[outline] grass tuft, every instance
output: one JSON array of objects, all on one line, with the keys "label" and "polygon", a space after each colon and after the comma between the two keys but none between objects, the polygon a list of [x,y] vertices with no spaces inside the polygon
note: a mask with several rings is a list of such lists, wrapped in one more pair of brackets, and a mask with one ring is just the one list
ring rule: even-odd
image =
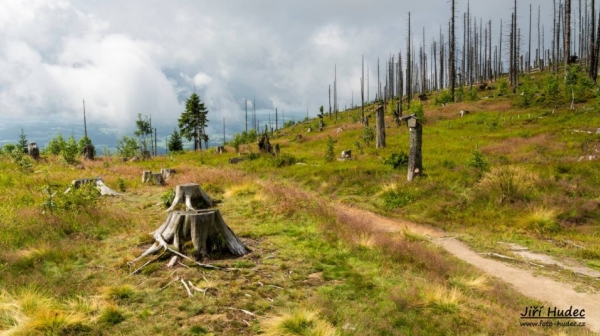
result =
[{"label": "grass tuft", "polygon": [[306,310],[302,309],[303,310],[298,310],[276,317],[270,318],[263,322],[265,329],[264,335],[269,336],[290,336],[295,335],[318,336],[334,336],[339,335],[335,328],[328,322],[320,318],[318,312]]}]

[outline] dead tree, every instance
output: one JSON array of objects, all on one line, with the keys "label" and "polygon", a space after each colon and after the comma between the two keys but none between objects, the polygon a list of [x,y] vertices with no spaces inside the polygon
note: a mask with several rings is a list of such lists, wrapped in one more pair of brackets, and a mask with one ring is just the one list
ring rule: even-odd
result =
[{"label": "dead tree", "polygon": [[596,21],[595,20],[595,0],[591,0],[591,16],[590,20],[591,22],[590,27],[589,54],[589,58],[588,62],[589,66],[589,75],[592,80],[596,81],[596,74],[594,66],[596,65],[595,40],[596,37],[595,32]]},{"label": "dead tree", "polygon": [[362,57],[361,74],[361,78],[360,82],[361,86],[361,120],[365,121],[363,120],[365,119],[364,106],[364,54]]},{"label": "dead tree", "polygon": [[386,139],[384,113],[384,109],[383,105],[379,105],[377,109],[376,114],[376,148],[385,148],[386,146]]},{"label": "dead tree", "polygon": [[455,47],[455,0],[451,0],[451,23],[449,53],[450,79],[449,77],[450,83],[450,91],[453,103],[455,100],[455,90],[456,70]]},{"label": "dead tree", "polygon": [[407,48],[407,54],[406,77],[406,81],[407,83],[406,88],[407,104],[407,108],[410,109],[411,102],[412,98],[412,73],[411,69],[412,65],[411,50],[411,22],[410,11],[408,14],[408,25]]},{"label": "dead tree", "polygon": [[173,211],[179,203],[185,203],[186,207],[186,210],[190,210],[205,209],[214,206],[214,203],[210,197],[202,190],[198,184],[194,183],[186,183],[188,184],[177,185],[175,189],[175,196],[173,201],[170,207],[165,211],[169,212]]},{"label": "dead tree", "polygon": [[571,5],[571,0],[565,0],[564,14],[564,18],[565,22],[564,25],[564,44],[565,44],[564,48],[565,76],[567,75],[568,71],[568,66],[570,62],[571,58],[571,12],[572,14]]}]

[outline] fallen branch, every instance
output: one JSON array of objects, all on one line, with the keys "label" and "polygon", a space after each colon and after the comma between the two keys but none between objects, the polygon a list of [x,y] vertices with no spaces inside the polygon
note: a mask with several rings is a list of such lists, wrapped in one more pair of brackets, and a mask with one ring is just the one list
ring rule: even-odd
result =
[{"label": "fallen branch", "polygon": [[190,289],[184,280],[185,279],[180,278],[180,281],[184,286],[188,294],[188,297],[192,297],[193,295],[191,291],[190,290]]}]

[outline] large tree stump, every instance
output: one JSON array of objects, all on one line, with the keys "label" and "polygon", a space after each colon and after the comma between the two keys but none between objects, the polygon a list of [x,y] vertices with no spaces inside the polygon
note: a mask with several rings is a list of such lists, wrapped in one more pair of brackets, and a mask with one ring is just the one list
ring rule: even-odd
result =
[{"label": "large tree stump", "polygon": [[65,192],[65,194],[71,191],[72,188],[78,188],[84,185],[91,184],[95,185],[96,189],[98,189],[101,195],[106,196],[120,196],[123,194],[118,193],[107,186],[103,182],[102,178],[99,177],[95,178],[89,178],[77,179],[72,181],[72,187],[67,189]]},{"label": "large tree stump", "polygon": [[210,198],[200,187],[197,183],[188,183],[187,184],[177,185],[175,189],[175,196],[172,204],[167,211],[168,212],[173,211],[178,203],[186,203],[186,210],[195,210],[214,206],[214,202]]},{"label": "large tree stump", "polygon": [[[139,257],[131,262],[135,262],[146,256],[163,249],[173,252],[178,256],[183,256],[183,247],[186,242],[191,241],[196,251],[194,256],[197,260],[207,257],[210,253],[217,252],[227,252],[235,256],[241,256],[250,252],[250,251],[237,237],[224,221],[218,209],[212,210],[182,211],[172,212],[164,223],[156,230],[152,234],[155,239],[155,243],[151,246]],[[169,244],[173,245],[174,249],[169,248]]]}]

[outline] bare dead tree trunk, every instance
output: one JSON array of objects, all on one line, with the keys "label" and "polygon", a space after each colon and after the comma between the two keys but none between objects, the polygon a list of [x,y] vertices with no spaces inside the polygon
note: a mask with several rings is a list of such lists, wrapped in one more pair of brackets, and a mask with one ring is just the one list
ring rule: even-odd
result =
[{"label": "bare dead tree trunk", "polygon": [[564,45],[565,69],[565,77],[568,72],[568,66],[570,62],[571,54],[571,16],[572,12],[571,5],[571,0],[565,0],[564,19],[565,19],[564,28],[564,39],[565,47]]},{"label": "bare dead tree trunk", "polygon": [[411,106],[412,94],[412,73],[411,69],[412,65],[411,54],[411,15],[409,11],[408,16],[408,26],[407,49],[407,63],[406,78],[407,84],[406,88],[407,94],[407,104],[409,110]]},{"label": "bare dead tree trunk", "polygon": [[385,120],[384,119],[384,109],[383,105],[381,105],[377,108],[376,115],[376,148],[385,148],[386,146]]},{"label": "bare dead tree trunk", "polygon": [[365,116],[364,109],[364,55],[362,56],[361,77],[361,119],[364,123]]},{"label": "bare dead tree trunk", "polygon": [[451,16],[452,14],[451,20],[450,43],[450,52],[449,50],[450,56],[449,60],[450,72],[450,92],[452,97],[452,101],[455,102],[455,88],[456,70],[455,65],[456,67],[455,52],[455,0],[451,0]]},{"label": "bare dead tree trunk", "polygon": [[529,36],[527,64],[527,71],[530,72],[531,72],[531,45],[532,25],[532,6],[530,3],[530,8],[529,27]]}]

